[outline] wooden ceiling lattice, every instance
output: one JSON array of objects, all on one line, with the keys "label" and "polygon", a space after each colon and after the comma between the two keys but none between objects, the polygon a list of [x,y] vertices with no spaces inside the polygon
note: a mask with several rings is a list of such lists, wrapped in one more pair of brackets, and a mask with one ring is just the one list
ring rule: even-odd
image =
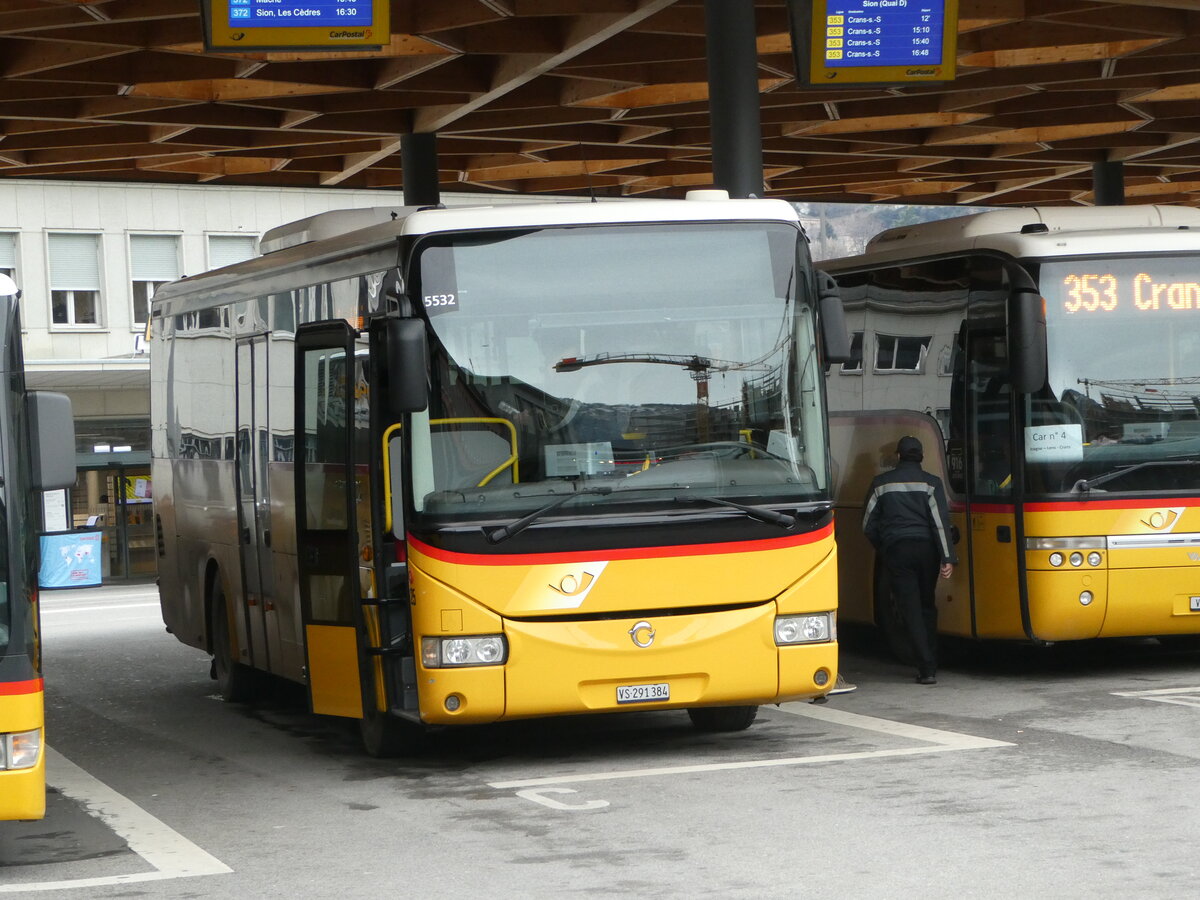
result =
[{"label": "wooden ceiling lattice", "polygon": [[[401,187],[400,135],[415,131],[437,131],[442,189],[671,196],[713,183],[703,0],[392,0],[392,41],[380,51],[343,54],[256,53],[204,54],[198,0],[0,0],[0,177],[95,179],[292,186]],[[795,200],[956,204],[1091,204],[1093,164],[1122,161],[1127,202],[1200,203],[1200,0],[960,0],[959,79],[945,86],[825,91],[796,87],[784,0],[756,0],[766,194]]]}]

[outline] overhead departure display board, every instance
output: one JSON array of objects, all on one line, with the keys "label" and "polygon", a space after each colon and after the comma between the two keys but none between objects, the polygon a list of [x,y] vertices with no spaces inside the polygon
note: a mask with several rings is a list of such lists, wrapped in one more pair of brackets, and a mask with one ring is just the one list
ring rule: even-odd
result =
[{"label": "overhead departure display board", "polygon": [[880,84],[896,85],[945,82],[954,79],[958,10],[958,0],[788,0],[798,84],[829,87]]},{"label": "overhead departure display board", "polygon": [[262,51],[328,51],[337,49],[356,50],[381,46],[389,41],[389,0],[203,0],[206,49],[213,52]]}]

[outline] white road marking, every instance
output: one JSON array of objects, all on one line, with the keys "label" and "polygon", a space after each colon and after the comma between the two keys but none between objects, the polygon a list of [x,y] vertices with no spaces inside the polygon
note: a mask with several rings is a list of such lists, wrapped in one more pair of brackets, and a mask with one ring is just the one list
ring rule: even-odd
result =
[{"label": "white road marking", "polygon": [[107,611],[123,609],[146,608],[160,608],[160,604],[155,602],[115,604],[100,606],[78,607],[59,607],[47,608],[43,606],[41,610],[41,615],[68,613]]},{"label": "white road marking", "polygon": [[1147,700],[1171,704],[1182,705],[1200,708],[1200,687],[1190,687],[1188,688],[1160,689],[1138,691],[1116,692],[1110,692],[1115,696]]},{"label": "white road marking", "polygon": [[516,795],[553,809],[572,811],[587,811],[606,807],[610,805],[608,801],[602,800],[593,800],[575,804],[569,804],[544,795],[549,794],[572,794],[577,792],[573,789],[567,788],[548,787],[539,789],[528,789],[516,791]]},{"label": "white road marking", "polygon": [[498,789],[527,788],[549,785],[761,768],[792,766],[817,763],[915,755],[931,753],[1015,746],[1011,743],[851,713],[806,703],[785,703],[778,708],[788,713],[844,726],[902,738],[926,742],[925,746],[783,758],[762,759],[723,763],[700,764],[544,777],[490,783],[490,787]]},{"label": "white road marking", "polygon": [[232,873],[231,869],[150,814],[47,746],[47,781],[64,795],[83,804],[89,812],[124,840],[129,847],[156,871],[61,881],[1,885],[0,893],[58,890]]}]

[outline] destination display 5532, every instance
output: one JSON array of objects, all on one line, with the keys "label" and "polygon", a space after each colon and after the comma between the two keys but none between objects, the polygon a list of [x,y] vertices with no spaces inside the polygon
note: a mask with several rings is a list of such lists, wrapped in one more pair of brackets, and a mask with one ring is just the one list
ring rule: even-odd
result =
[{"label": "destination display 5532", "polygon": [[390,42],[389,15],[389,0],[203,0],[206,49],[215,52],[229,52],[263,50],[290,51],[375,48]]}]

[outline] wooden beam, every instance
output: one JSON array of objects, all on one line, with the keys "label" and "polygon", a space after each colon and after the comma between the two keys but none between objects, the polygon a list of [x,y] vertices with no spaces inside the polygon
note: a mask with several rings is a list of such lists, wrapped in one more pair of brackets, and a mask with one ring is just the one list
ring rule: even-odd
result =
[{"label": "wooden beam", "polygon": [[502,59],[495,71],[490,89],[479,97],[460,105],[420,111],[415,115],[414,130],[422,132],[436,132],[491,103],[495,100],[587,51],[649,16],[670,5],[675,0],[639,0],[637,11],[630,13],[602,14],[579,16],[568,26],[562,49],[556,53],[513,56]]},{"label": "wooden beam", "polygon": [[365,170],[379,161],[400,151],[401,142],[399,138],[391,139],[379,139],[377,148],[371,151],[356,153],[344,157],[341,171],[322,177],[319,182],[323,185],[327,186],[341,183],[351,176]]}]

